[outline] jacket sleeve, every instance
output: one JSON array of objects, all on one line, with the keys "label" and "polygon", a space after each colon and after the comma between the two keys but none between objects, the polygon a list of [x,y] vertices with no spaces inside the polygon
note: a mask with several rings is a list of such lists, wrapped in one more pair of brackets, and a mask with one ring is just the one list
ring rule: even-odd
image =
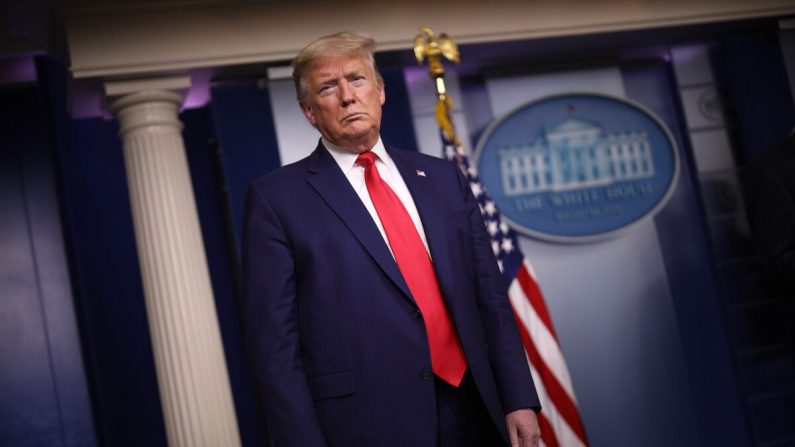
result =
[{"label": "jacket sleeve", "polygon": [[494,375],[505,413],[524,408],[532,408],[536,411],[540,411],[540,405],[530,372],[525,352],[520,339],[516,321],[508,297],[504,278],[499,268],[492,249],[491,240],[485,226],[479,205],[472,192],[468,182],[457,168],[459,186],[462,190],[470,221],[477,279],[477,300],[485,334],[489,348]]},{"label": "jacket sleeve", "polygon": [[254,183],[246,192],[242,247],[243,285],[244,293],[242,316],[250,367],[264,412],[272,447],[313,447],[326,445],[314,411],[313,401],[308,386],[300,355],[295,265],[293,250],[279,219],[269,203]]}]

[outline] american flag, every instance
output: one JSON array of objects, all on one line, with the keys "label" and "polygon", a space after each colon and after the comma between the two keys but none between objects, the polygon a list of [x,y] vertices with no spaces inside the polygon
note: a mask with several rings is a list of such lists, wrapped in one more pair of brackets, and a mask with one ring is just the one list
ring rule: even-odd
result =
[{"label": "american flag", "polygon": [[491,244],[508,288],[508,292],[535,385],[542,407],[538,420],[541,432],[541,444],[546,447],[578,447],[587,445],[587,440],[580,416],[567,366],[563,357],[549,313],[532,267],[520,250],[515,232],[505,222],[495,204],[480,182],[476,169],[472,166],[463,148],[457,141],[446,105],[442,103],[442,110],[437,109],[437,119],[440,125],[445,158],[455,162],[465,175],[479,204],[487,230],[491,237]]}]

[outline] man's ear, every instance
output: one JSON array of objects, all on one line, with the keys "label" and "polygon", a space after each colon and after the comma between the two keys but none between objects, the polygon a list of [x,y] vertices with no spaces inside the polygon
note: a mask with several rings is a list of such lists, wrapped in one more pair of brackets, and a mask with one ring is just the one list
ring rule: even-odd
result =
[{"label": "man's ear", "polygon": [[306,103],[306,101],[299,99],[298,103],[301,110],[307,119],[312,125],[316,127],[316,119],[313,111],[312,110],[310,105]]},{"label": "man's ear", "polygon": [[383,79],[380,75],[378,75],[377,80],[377,86],[379,93],[380,104],[383,106],[385,103],[385,89]]}]

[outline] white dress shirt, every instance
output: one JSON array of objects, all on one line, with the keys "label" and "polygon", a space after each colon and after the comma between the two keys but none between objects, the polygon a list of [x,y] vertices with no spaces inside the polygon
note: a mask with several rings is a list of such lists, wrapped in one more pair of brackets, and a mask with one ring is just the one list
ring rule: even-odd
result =
[{"label": "white dress shirt", "polygon": [[[322,138],[322,142],[337,163],[375,222],[383,238],[392,253],[387,236],[367,189],[364,174],[364,167],[356,163],[359,154],[337,146]],[[421,220],[412,197],[396,166],[386,150],[380,137],[371,151],[378,156],[375,163],[380,176],[397,195],[411,218],[426,249],[430,255],[426,238]]]}]

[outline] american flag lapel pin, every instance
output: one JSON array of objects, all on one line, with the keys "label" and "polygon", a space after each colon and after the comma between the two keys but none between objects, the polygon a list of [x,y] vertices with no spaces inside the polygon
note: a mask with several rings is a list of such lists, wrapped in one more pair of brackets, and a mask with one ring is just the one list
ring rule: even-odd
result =
[{"label": "american flag lapel pin", "polygon": [[422,170],[416,170],[417,176],[424,177],[426,177],[426,175],[424,171]]}]

